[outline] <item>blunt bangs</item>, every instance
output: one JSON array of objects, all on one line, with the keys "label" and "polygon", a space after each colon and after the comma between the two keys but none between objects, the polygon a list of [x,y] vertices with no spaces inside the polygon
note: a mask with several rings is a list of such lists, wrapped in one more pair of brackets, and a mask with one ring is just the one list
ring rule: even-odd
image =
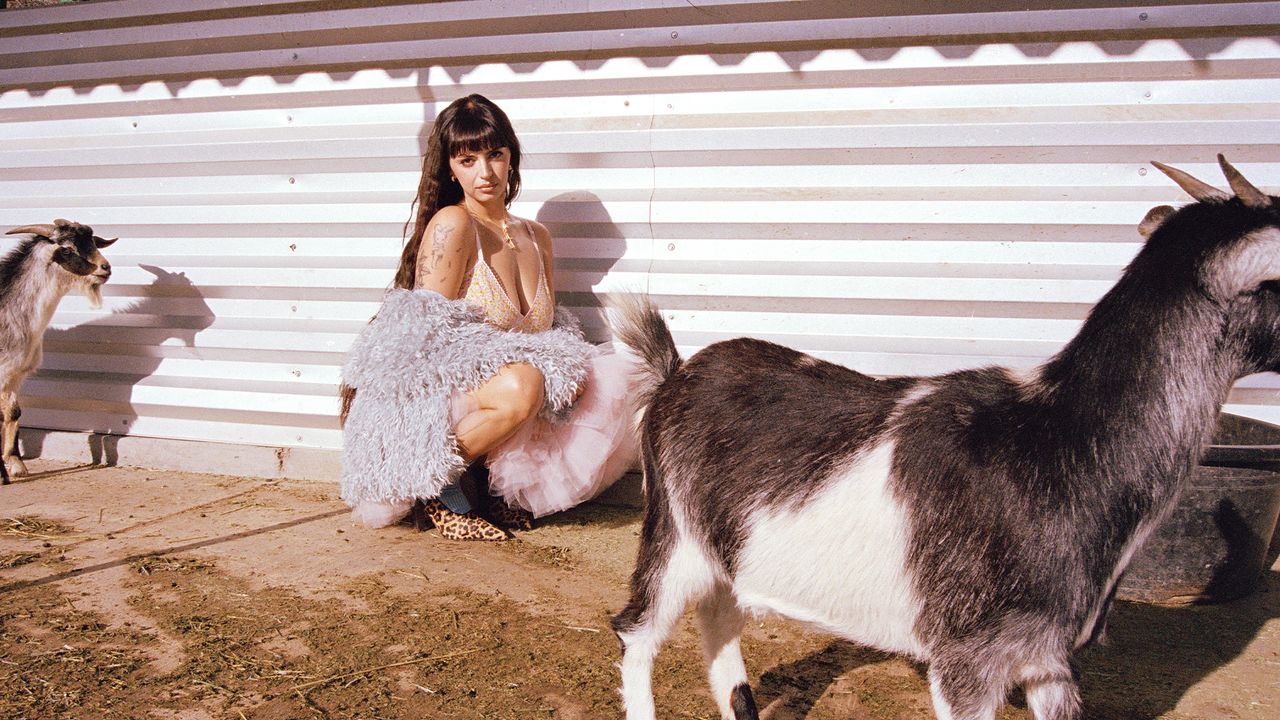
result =
[{"label": "blunt bangs", "polygon": [[518,147],[514,138],[502,131],[496,119],[490,118],[478,107],[474,113],[460,112],[451,126],[446,129],[448,156],[452,158],[464,153],[477,153],[496,148],[506,147],[515,153]]}]

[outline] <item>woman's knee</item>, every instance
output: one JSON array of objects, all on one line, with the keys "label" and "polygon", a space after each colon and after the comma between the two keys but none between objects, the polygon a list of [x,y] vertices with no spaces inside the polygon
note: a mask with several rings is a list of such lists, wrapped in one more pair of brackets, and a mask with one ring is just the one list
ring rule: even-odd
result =
[{"label": "woman's knee", "polygon": [[524,364],[507,365],[494,379],[493,398],[497,409],[505,413],[514,421],[521,422],[537,413],[543,404],[544,392],[544,380],[540,371],[530,365]]}]

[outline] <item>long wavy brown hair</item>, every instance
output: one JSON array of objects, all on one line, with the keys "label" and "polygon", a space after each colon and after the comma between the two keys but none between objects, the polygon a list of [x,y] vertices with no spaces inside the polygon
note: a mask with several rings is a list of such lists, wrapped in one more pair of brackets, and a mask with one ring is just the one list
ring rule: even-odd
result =
[{"label": "long wavy brown hair", "polygon": [[[477,153],[506,146],[510,151],[510,170],[505,201],[508,208],[519,192],[521,183],[519,167],[521,156],[520,145],[508,117],[495,103],[478,94],[472,94],[454,101],[439,114],[430,132],[419,185],[405,229],[406,239],[393,287],[412,290],[415,285],[418,253],[428,222],[442,208],[462,201],[464,194],[459,184],[450,178],[449,159],[464,152]],[[357,390],[343,383],[339,387],[340,403],[339,424],[344,426]]]},{"label": "long wavy brown hair", "polygon": [[442,208],[462,201],[464,194],[459,184],[450,178],[449,159],[465,152],[476,153],[502,147],[510,149],[510,173],[505,201],[508,208],[519,192],[521,149],[514,130],[505,112],[483,95],[471,94],[454,101],[439,114],[430,132],[419,185],[412,207],[411,216],[405,227],[406,241],[394,282],[395,288],[414,289],[418,253],[428,222]]}]

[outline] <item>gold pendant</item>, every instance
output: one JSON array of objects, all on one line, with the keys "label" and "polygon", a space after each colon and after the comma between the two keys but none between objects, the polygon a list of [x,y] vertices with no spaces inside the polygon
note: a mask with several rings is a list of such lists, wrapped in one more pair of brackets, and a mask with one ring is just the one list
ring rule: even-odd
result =
[{"label": "gold pendant", "polygon": [[508,248],[512,249],[516,249],[516,245],[510,234],[509,230],[508,221],[504,219],[502,223],[503,238]]}]

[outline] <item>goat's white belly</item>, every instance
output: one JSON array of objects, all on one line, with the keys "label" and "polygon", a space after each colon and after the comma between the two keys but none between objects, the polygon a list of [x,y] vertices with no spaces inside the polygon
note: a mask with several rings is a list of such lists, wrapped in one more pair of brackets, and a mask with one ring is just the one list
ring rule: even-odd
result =
[{"label": "goat's white belly", "polygon": [[874,448],[829,481],[828,488],[800,506],[759,514],[753,521],[732,583],[740,605],[753,612],[770,611],[813,625],[868,646],[922,657],[924,650],[912,631],[921,607],[905,565],[909,532],[904,508],[892,497],[888,484],[894,445],[890,441]]}]

